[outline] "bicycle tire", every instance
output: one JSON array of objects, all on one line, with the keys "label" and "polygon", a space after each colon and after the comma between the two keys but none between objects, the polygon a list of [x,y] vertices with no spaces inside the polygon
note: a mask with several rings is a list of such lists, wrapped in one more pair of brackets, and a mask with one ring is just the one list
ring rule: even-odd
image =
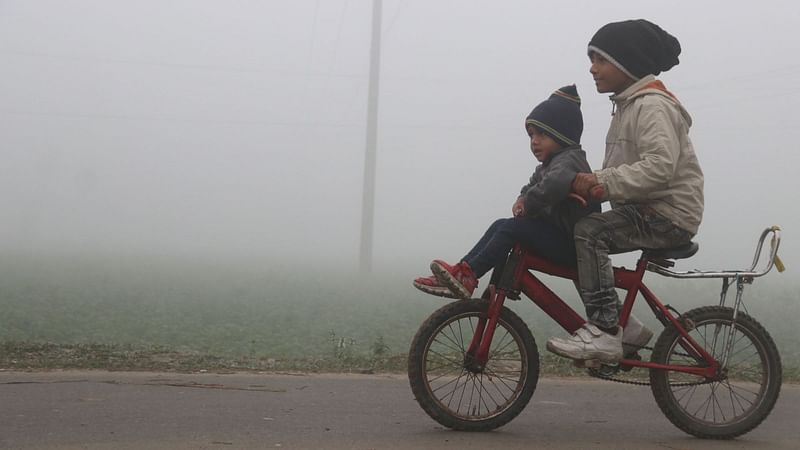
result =
[{"label": "bicycle tire", "polygon": [[[736,327],[725,376],[717,380],[709,380],[679,372],[657,369],[650,370],[651,389],[659,408],[674,425],[688,434],[707,439],[731,439],[749,432],[761,423],[771,412],[779,395],[782,378],[781,358],[774,342],[763,326],[747,314],[740,311],[736,318]],[[721,306],[708,306],[691,310],[682,316],[691,336],[711,354],[716,358],[720,357],[725,346],[733,319],[733,309]],[[651,361],[662,364],[697,364],[679,345],[683,338],[674,327],[666,327],[654,345]]]},{"label": "bicycle tire", "polygon": [[519,414],[528,403],[536,387],[539,374],[539,356],[534,338],[527,326],[515,313],[504,306],[501,311],[485,368],[477,373],[470,372],[466,367],[464,359],[478,319],[485,316],[489,305],[488,301],[479,299],[457,301],[444,306],[432,314],[420,327],[412,341],[408,362],[408,375],[412,391],[418,403],[429,416],[445,427],[463,431],[488,431],[503,426]]}]

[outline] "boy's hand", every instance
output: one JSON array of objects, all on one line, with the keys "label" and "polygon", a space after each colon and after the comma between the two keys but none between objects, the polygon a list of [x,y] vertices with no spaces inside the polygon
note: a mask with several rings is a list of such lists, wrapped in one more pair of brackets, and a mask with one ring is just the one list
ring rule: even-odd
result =
[{"label": "boy's hand", "polygon": [[590,198],[590,191],[592,187],[599,184],[598,180],[595,174],[591,173],[578,173],[575,178],[572,185],[572,190],[579,195],[587,199]]},{"label": "boy's hand", "polygon": [[525,215],[524,201],[522,197],[521,197],[516,200],[516,201],[512,206],[512,213],[514,217],[519,217]]}]

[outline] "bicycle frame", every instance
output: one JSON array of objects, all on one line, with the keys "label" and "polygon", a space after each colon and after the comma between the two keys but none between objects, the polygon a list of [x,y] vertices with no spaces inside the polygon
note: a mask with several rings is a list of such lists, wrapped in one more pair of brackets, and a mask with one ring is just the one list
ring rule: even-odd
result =
[{"label": "bicycle frame", "polygon": [[[777,264],[779,272],[784,270],[777,254],[780,243],[780,227],[772,226],[764,230],[760,235],[751,267],[746,270],[698,271],[677,272],[668,269],[664,266],[648,260],[646,251],[642,253],[633,271],[620,266],[614,268],[615,286],[627,291],[619,319],[620,326],[625,326],[632,310],[636,297],[640,293],[659,321],[666,327],[674,327],[683,337],[680,346],[699,363],[693,366],[661,364],[633,359],[620,360],[620,366],[668,370],[711,378],[718,376],[722,368],[726,367],[735,327],[731,327],[728,344],[719,361],[701,347],[689,334],[685,327],[643,282],[644,273],[649,270],[664,276],[676,278],[719,278],[723,280],[719,306],[724,306],[726,295],[732,279],[736,282],[737,292],[733,312],[734,323],[741,303],[744,285],[752,283],[754,278],[763,276]],[[569,333],[573,333],[585,324],[585,320],[535,276],[531,270],[576,281],[578,277],[576,269],[558,265],[523,250],[520,245],[516,245],[510,254],[497,287],[491,284],[482,298],[489,300],[489,307],[485,318],[480,319],[467,352],[468,364],[475,371],[481,371],[488,360],[488,352],[500,312],[508,295],[517,298],[521,291]],[[763,270],[757,270],[765,240],[771,233],[772,237],[767,264]]]},{"label": "bicycle frame", "polygon": [[[527,252],[517,245],[512,252],[504,273],[505,279],[500,282],[500,288],[493,285],[487,289],[489,307],[486,317],[479,320],[474,336],[467,353],[476,364],[478,368],[482,368],[488,360],[488,352],[500,312],[508,295],[515,295],[521,291],[569,333],[575,333],[586,321],[531,272],[536,271],[563,278],[577,280],[577,273],[575,269],[558,265]],[[711,378],[719,373],[720,363],[691,337],[682,324],[642,281],[645,272],[648,266],[648,261],[643,255],[638,261],[634,270],[615,267],[614,272],[617,287],[627,291],[620,316],[620,325],[624,327],[629,317],[637,294],[641,293],[644,299],[659,320],[666,326],[674,326],[684,338],[681,345],[692,356],[699,362],[694,366],[661,364],[633,359],[622,359],[619,364],[623,366],[671,370]]]}]

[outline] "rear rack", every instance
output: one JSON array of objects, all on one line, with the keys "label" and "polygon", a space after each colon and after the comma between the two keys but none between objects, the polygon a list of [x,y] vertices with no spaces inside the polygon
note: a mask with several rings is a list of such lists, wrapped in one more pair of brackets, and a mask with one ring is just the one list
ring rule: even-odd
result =
[{"label": "rear rack", "polygon": [[[760,277],[766,274],[775,266],[777,267],[779,272],[783,272],[784,268],[782,263],[778,257],[777,253],[780,243],[780,227],[776,226],[772,226],[764,230],[759,238],[754,257],[751,267],[747,270],[731,270],[709,271],[694,270],[686,271],[674,271],[656,263],[648,262],[647,270],[664,276],[676,278],[734,278],[749,280],[751,283],[753,278]],[[763,245],[766,238],[769,234],[772,234],[769,258],[765,267],[761,271],[755,270],[761,257]]]}]

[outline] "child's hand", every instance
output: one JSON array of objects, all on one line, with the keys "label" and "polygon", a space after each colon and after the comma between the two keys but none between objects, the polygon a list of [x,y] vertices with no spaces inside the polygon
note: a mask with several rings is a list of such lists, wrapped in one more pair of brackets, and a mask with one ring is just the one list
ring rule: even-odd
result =
[{"label": "child's hand", "polygon": [[512,213],[514,217],[519,217],[525,215],[524,201],[522,198],[518,198],[516,202],[513,204],[512,209]]}]

